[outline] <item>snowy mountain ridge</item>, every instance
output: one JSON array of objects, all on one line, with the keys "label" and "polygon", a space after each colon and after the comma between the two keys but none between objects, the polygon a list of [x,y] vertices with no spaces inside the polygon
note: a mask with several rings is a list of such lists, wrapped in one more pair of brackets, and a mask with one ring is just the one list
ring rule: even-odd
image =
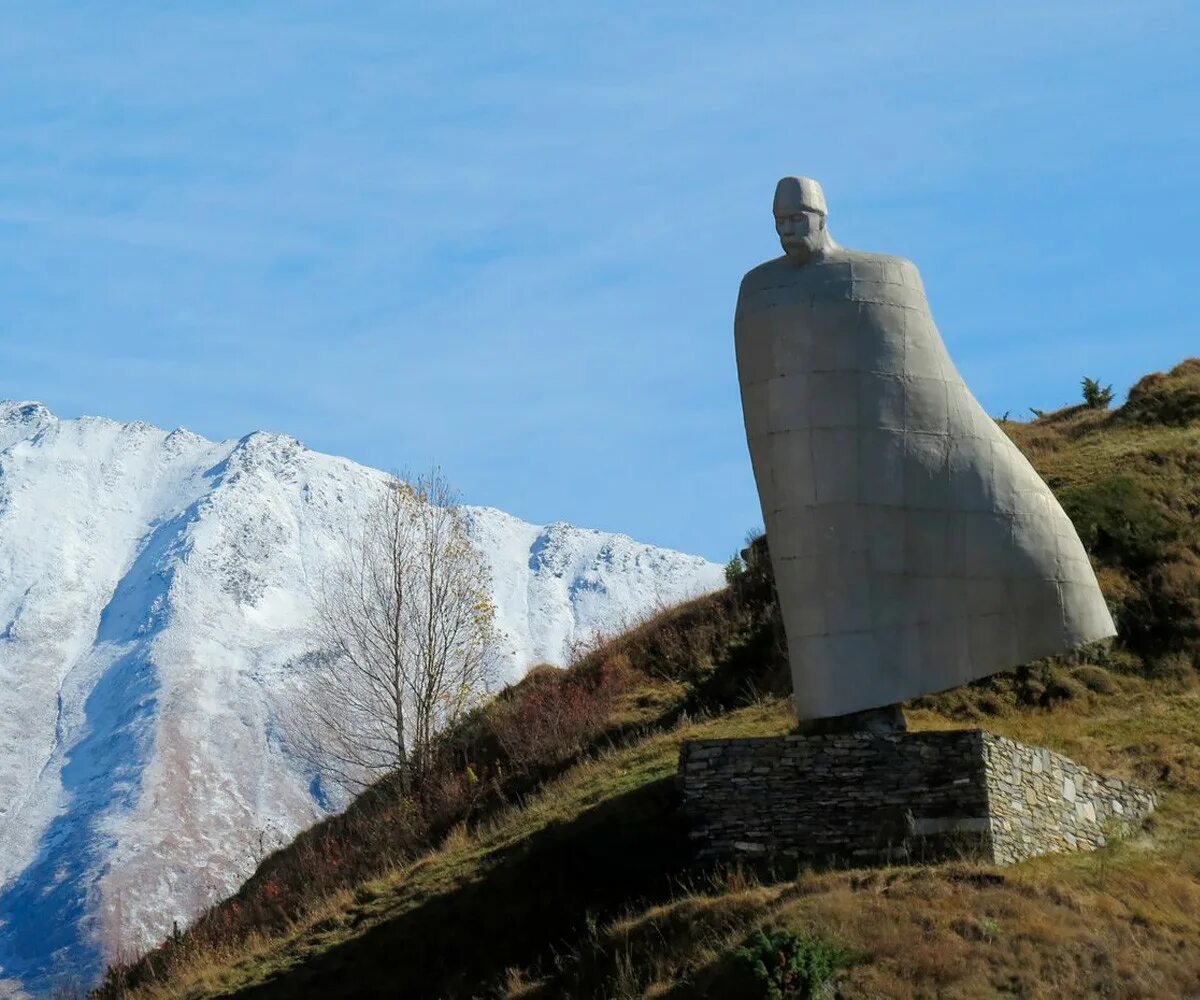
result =
[{"label": "snowy mountain ridge", "polygon": [[[89,982],[113,953],[144,947],[226,894],[248,874],[262,830],[287,839],[322,815],[327,802],[301,763],[289,755],[279,695],[303,668],[315,589],[346,525],[363,516],[385,475],[342,458],[319,454],[286,435],[256,432],[235,441],[212,442],[190,432],[97,418],[59,419],[38,402],[0,402],[0,997],[44,993],[64,971]],[[514,679],[536,662],[564,662],[573,643],[625,627],[643,614],[721,585],[721,568],[705,560],[561,523],[537,527],[492,508],[464,508],[472,537],[491,565],[499,628],[506,634],[508,676]]]}]

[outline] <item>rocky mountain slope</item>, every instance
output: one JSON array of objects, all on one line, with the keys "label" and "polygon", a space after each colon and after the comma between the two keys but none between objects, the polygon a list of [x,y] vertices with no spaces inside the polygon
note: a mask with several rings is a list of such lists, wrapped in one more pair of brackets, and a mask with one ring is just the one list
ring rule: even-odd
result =
[{"label": "rocky mountain slope", "polygon": [[[345,526],[362,516],[384,475],[344,459],[315,453],[287,436],[259,433],[217,444],[189,432],[88,417],[62,421],[37,403],[0,403],[0,996],[45,987],[51,970],[74,969],[87,982],[108,958],[136,951],[237,887],[263,854],[337,805],[290,752],[280,698],[303,668],[314,594]],[[489,559],[510,680],[540,661],[563,662],[573,642],[624,628],[650,610],[719,586],[721,567],[694,557],[563,524],[535,527],[492,508],[466,508],[473,538]]]}]

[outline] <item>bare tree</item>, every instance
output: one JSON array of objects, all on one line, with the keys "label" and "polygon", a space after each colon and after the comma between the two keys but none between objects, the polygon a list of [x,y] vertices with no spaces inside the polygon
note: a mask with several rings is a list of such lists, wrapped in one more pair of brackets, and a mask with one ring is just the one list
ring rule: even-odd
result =
[{"label": "bare tree", "polygon": [[455,721],[488,690],[494,677],[498,636],[487,565],[469,539],[457,498],[439,471],[411,480],[389,479],[363,523],[350,530],[342,551],[321,585],[314,631],[317,654],[297,705],[298,745],[322,774],[351,792],[385,773],[397,772],[406,791],[428,773],[432,743],[438,732]]}]

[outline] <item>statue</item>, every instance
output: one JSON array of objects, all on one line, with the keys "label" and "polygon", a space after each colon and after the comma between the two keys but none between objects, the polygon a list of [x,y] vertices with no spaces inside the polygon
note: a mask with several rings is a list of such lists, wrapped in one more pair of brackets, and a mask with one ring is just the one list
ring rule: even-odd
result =
[{"label": "statue", "polygon": [[945,689],[1116,634],[1091,566],[1073,526],[1042,479],[971,395],[951,360],[931,316],[917,268],[906,259],[840,248],[829,236],[826,201],[818,181],[788,176],[777,186],[773,212],[784,255],[754,268],[742,280],[736,311],[735,340],[745,424],[788,644],[798,718],[825,719],[894,706],[905,699]]}]

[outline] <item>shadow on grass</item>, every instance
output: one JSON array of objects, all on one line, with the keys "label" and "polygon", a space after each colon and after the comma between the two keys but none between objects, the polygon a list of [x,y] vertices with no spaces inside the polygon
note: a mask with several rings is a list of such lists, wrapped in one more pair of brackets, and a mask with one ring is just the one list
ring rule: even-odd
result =
[{"label": "shadow on grass", "polygon": [[473,998],[494,995],[508,968],[552,967],[555,954],[571,951],[588,932],[589,921],[604,921],[638,902],[650,903],[670,897],[674,878],[686,865],[688,846],[672,778],[664,778],[601,803],[569,822],[552,824],[491,858],[474,881],[431,899],[306,962],[303,967],[262,985],[231,994],[245,1000],[280,1000],[305,997]]}]

